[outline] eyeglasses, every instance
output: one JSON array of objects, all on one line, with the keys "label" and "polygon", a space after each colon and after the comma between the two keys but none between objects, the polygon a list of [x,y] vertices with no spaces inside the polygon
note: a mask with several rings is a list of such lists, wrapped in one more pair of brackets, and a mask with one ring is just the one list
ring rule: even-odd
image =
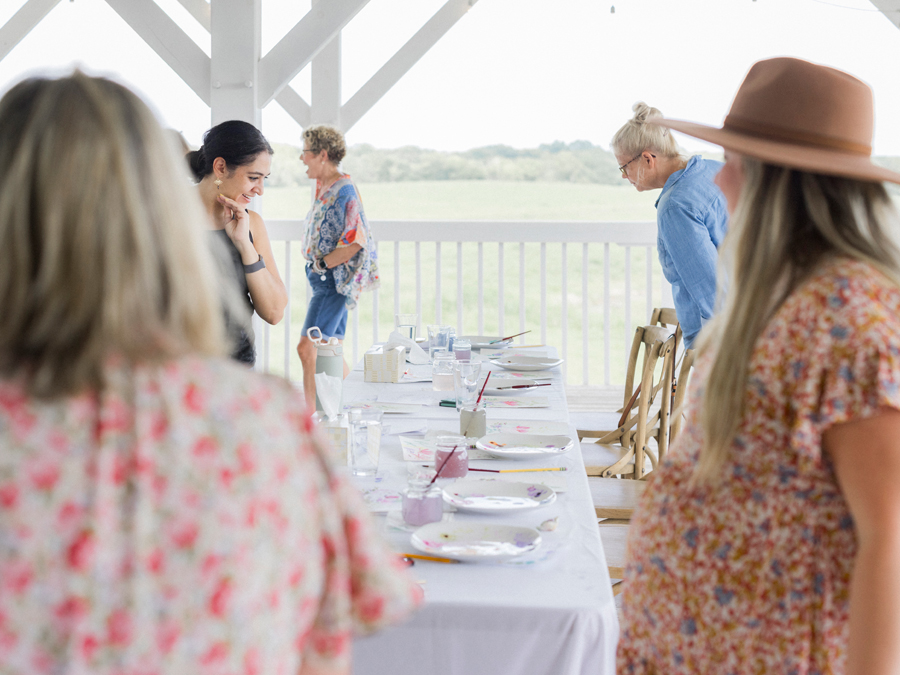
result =
[{"label": "eyeglasses", "polygon": [[624,178],[627,178],[627,170],[626,172],[628,166],[639,158],[640,158],[644,151],[638,154],[630,160],[624,164],[618,167],[619,170]]}]

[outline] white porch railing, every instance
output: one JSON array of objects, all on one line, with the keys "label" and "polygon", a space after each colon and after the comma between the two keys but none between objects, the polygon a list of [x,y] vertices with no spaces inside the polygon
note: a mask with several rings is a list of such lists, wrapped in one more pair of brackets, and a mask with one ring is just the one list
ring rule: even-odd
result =
[{"label": "white porch railing", "polygon": [[[393,314],[415,310],[419,317],[419,335],[429,323],[454,323],[458,334],[510,334],[532,329],[520,344],[554,344],[566,362],[562,368],[567,384],[621,384],[625,356],[635,324],[647,320],[653,306],[671,306],[671,291],[663,278],[656,256],[656,226],[655,222],[370,221],[379,248],[381,288],[362,296],[357,310],[351,311],[345,344],[348,362],[354,363],[373,342],[385,340],[394,324]],[[274,220],[267,223],[277,263],[290,293],[284,321],[275,328],[257,321],[258,368],[299,380],[301,369],[295,349],[310,296],[301,248],[304,220]],[[570,279],[580,277],[581,284],[570,284]],[[496,264],[487,261],[495,251]],[[580,382],[573,376],[581,370]]]}]

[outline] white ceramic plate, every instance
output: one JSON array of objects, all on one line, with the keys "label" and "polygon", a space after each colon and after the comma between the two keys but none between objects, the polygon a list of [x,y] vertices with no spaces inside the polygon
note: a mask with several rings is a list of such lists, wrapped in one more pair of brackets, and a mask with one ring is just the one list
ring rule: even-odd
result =
[{"label": "white ceramic plate", "polygon": [[506,357],[490,360],[491,364],[510,370],[527,371],[537,371],[555,367],[563,363],[563,359],[555,359],[544,357],[538,357],[515,355],[517,356]]},{"label": "white ceramic plate", "polygon": [[476,447],[493,456],[505,459],[527,459],[550,455],[556,455],[564,453],[573,447],[574,442],[571,437],[563,435],[549,435],[506,433],[496,433],[484,436],[476,442]]},{"label": "white ceramic plate", "polygon": [[[492,377],[488,382],[488,386],[484,391],[484,395],[495,396],[515,396],[536,389],[538,383],[534,380],[522,378],[507,378],[505,379]],[[512,388],[522,386],[523,384],[525,388]]]},{"label": "white ceramic plate", "polygon": [[463,336],[457,339],[469,340],[473,349],[483,349],[502,348],[507,346],[513,341],[510,339],[498,342],[492,342],[500,339],[501,336],[473,336]]},{"label": "white ceramic plate", "polygon": [[536,549],[541,544],[541,534],[533,528],[508,525],[470,523],[452,521],[425,525],[414,532],[411,537],[411,545],[424,553],[464,561],[499,561],[511,559]]},{"label": "white ceramic plate", "polygon": [[443,500],[458,510],[480,513],[495,513],[524,511],[552,504],[556,499],[555,491],[543,484],[485,479],[469,479],[456,481],[443,489]]}]

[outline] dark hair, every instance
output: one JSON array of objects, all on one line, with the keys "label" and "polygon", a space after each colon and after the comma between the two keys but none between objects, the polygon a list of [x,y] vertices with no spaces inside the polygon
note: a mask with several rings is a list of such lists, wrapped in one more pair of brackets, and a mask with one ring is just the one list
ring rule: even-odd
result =
[{"label": "dark hair", "polygon": [[274,155],[274,150],[259,130],[251,124],[240,120],[231,120],[218,124],[204,133],[202,145],[199,150],[187,153],[186,157],[192,173],[198,183],[213,171],[213,161],[220,156],[224,159],[229,170],[251,163],[262,151]]}]

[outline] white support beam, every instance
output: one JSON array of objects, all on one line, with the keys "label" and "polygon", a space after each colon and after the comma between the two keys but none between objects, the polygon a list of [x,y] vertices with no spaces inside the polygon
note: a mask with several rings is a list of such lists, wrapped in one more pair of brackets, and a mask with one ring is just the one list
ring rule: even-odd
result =
[{"label": "white support beam", "polygon": [[261,128],[261,105],[258,99],[259,83],[258,73],[261,50],[261,0],[215,0],[211,7],[211,77],[210,100],[212,125],[233,119],[243,120]]},{"label": "white support beam", "polygon": [[464,15],[477,0],[448,0],[420,30],[405,44],[342,106],[341,115],[342,128],[345,133],[389,91],[422,56]]},{"label": "white support beam", "polygon": [[180,3],[201,26],[209,32],[211,29],[211,10],[210,3],[206,0],[179,0]]},{"label": "white support beam", "polygon": [[[311,119],[313,124],[328,124],[341,130],[341,95],[342,87],[341,34],[339,33],[320,51],[312,61],[311,84]],[[317,0],[321,2],[326,0]]]},{"label": "white support beam", "polygon": [[153,0],[105,0],[109,5],[174,71],[205,103],[210,104],[210,60],[202,50]]},{"label": "white support beam", "polygon": [[343,28],[370,0],[328,0],[314,4],[304,17],[281,39],[260,62],[259,71],[260,75],[259,102],[261,107],[265,107]]},{"label": "white support beam", "polygon": [[28,0],[0,29],[0,61],[4,58],[61,0]]},{"label": "white support beam", "polygon": [[290,86],[286,86],[277,96],[275,99],[280,106],[304,129],[311,125],[312,118],[310,105]]},{"label": "white support beam", "polygon": [[900,27],[900,0],[871,0],[872,4],[886,16],[895,26]]}]

